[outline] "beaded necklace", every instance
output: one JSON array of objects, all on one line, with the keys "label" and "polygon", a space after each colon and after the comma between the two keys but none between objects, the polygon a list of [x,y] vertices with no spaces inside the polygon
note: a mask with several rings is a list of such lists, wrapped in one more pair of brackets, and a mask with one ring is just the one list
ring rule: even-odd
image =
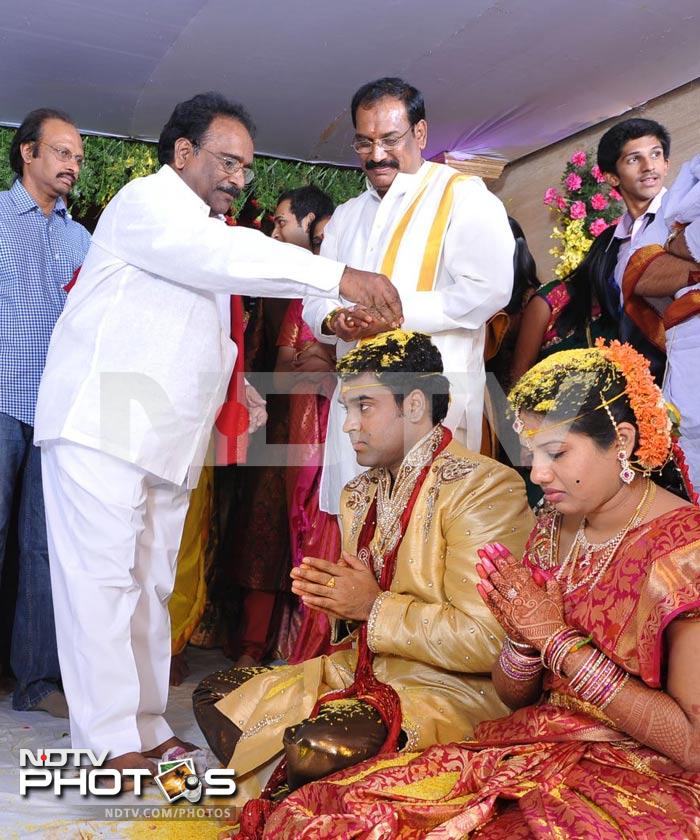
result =
[{"label": "beaded necklace", "polygon": [[[588,593],[592,591],[611,563],[620,545],[630,530],[637,527],[642,521],[655,495],[656,485],[648,478],[645,490],[632,516],[623,528],[610,538],[602,543],[590,543],[585,535],[585,517],[581,522],[570,548],[556,573],[556,579],[565,581],[565,594],[569,594],[581,586],[588,584]],[[561,514],[557,514],[552,523],[552,537],[550,541],[552,566],[556,564],[555,545],[558,547],[559,532],[561,527]],[[575,582],[573,578],[576,568],[587,569],[591,570]],[[599,555],[597,563],[593,563],[594,555]],[[555,540],[554,534],[555,528],[557,532]]]}]

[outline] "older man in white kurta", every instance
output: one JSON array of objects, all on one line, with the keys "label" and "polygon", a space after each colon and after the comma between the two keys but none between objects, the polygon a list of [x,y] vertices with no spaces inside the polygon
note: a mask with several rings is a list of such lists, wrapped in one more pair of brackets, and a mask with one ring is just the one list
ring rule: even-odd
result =
[{"label": "older man in white kurta", "polygon": [[[427,129],[420,92],[398,79],[380,79],[361,88],[353,99],[352,112],[356,131],[355,146],[368,179],[368,190],[337,208],[325,231],[322,254],[360,268],[380,270],[390,277],[400,292],[406,329],[429,333],[440,350],[451,386],[452,401],[446,423],[461,441],[476,452],[480,448],[485,377],[483,354],[486,321],[508,302],[512,291],[514,242],[504,207],[479,178],[464,176],[446,165],[423,161],[421,153],[426,144]],[[346,436],[342,432],[344,413],[337,400],[332,400],[320,490],[322,510],[337,514],[342,487],[357,474],[357,463]],[[342,303],[315,298],[304,301],[304,318],[319,340],[336,344],[339,358],[354,345],[324,331],[324,319]]]},{"label": "older man in white kurta", "polygon": [[167,703],[170,641],[167,605],[174,581],[176,558],[187,506],[187,486],[202,464],[217,408],[222,404],[237,349],[221,328],[215,293],[292,297],[312,293],[335,297],[348,281],[343,265],[271,240],[252,230],[231,228],[211,216],[225,212],[233,196],[248,182],[253,155],[252,125],[245,111],[215,94],[205,94],[178,105],[160,137],[159,157],[166,165],[156,174],[127,184],[103,212],[77,283],[52,337],[37,404],[35,440],[41,444],[51,567],[60,662],[70,711],[72,746],[112,751],[117,769],[144,767],[144,755],[176,740],[163,715]]}]

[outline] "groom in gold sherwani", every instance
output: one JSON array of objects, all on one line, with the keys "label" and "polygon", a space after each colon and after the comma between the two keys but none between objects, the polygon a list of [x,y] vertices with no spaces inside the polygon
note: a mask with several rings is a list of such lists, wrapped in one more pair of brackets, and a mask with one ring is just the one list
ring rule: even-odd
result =
[{"label": "groom in gold sherwani", "polygon": [[344,551],[336,564],[310,557],[292,573],[294,591],[309,608],[325,610],[334,621],[338,652],[297,665],[268,668],[235,668],[209,676],[194,692],[195,715],[210,745],[220,760],[237,771],[242,799],[256,794],[282,756],[286,767],[274,777],[293,788],[386,750],[420,750],[432,745],[470,738],[476,723],[508,713],[492,686],[490,672],[500,649],[502,631],[476,591],[477,548],[498,540],[520,556],[532,524],[522,481],[514,471],[455,442],[441,422],[447,412],[449,387],[438,351],[425,334],[395,330],[364,341],[339,361],[342,401],[348,412],[345,425],[360,465],[370,468],[344,487],[340,508]]}]

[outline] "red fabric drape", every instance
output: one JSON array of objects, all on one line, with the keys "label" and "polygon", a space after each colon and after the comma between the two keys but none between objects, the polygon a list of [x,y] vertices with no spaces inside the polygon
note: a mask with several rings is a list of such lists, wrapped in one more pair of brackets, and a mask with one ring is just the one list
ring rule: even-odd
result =
[{"label": "red fabric drape", "polygon": [[[232,294],[230,304],[231,328],[231,337],[237,347],[237,355],[227,393],[226,401],[222,406],[215,422],[215,462],[218,466],[245,462],[248,442],[249,415],[246,407],[244,367],[244,336],[245,324],[242,296]],[[229,226],[235,226],[235,220],[228,216],[224,218]]]}]

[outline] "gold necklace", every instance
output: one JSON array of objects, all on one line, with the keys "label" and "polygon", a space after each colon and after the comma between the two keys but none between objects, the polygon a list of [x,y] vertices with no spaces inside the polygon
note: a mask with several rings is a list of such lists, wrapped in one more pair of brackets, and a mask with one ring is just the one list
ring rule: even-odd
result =
[{"label": "gold necklace", "polygon": [[396,479],[392,486],[389,470],[381,467],[377,489],[376,527],[371,546],[371,550],[375,574],[379,580],[384,563],[384,558],[394,547],[401,536],[400,521],[422,469],[431,460],[443,437],[443,429],[439,424],[417,442],[405,456],[397,473]]},{"label": "gold necklace", "polygon": [[[586,519],[582,519],[571,546],[555,575],[558,580],[565,579],[565,594],[569,594],[582,585],[589,584],[588,592],[592,591],[611,563],[621,543],[629,532],[641,523],[655,495],[656,485],[648,478],[645,490],[632,516],[623,528],[610,538],[602,543],[590,543],[585,536]],[[591,570],[578,581],[573,580],[574,573],[578,567],[585,569],[592,565]],[[592,564],[593,554],[599,554],[599,563]],[[583,550],[583,561],[576,563],[580,559],[579,548]]]}]

